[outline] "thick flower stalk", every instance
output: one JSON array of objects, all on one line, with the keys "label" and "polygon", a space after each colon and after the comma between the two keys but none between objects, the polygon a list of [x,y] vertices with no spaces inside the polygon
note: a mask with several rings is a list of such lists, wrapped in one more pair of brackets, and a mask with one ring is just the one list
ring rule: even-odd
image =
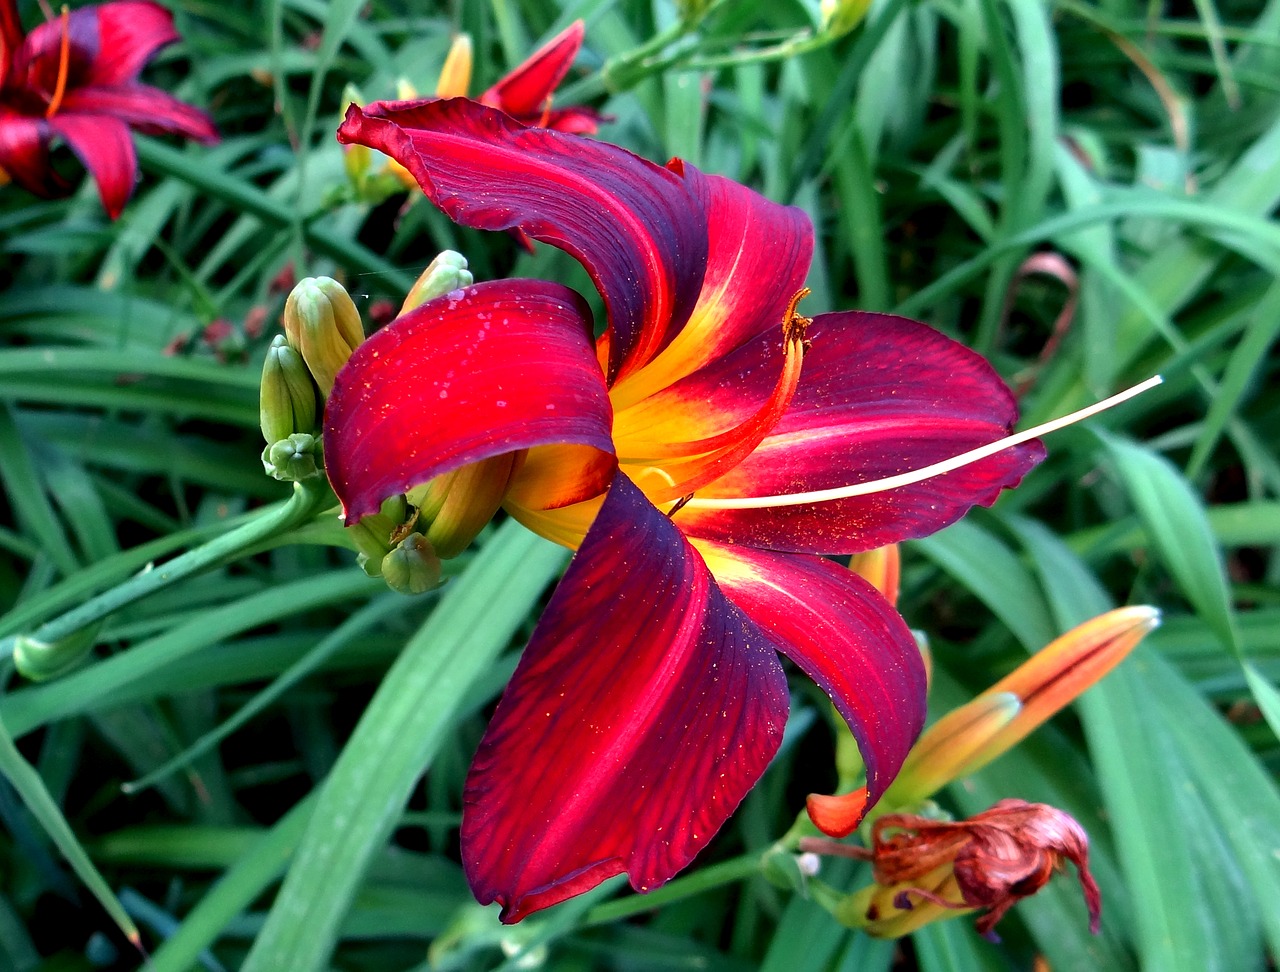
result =
[{"label": "thick flower stalk", "polygon": [[[869,582],[821,556],[867,550],[936,531],[1016,483],[1044,455],[1038,442],[1020,444],[940,475],[885,490],[869,484],[1005,438],[1017,416],[1011,394],[983,359],[920,323],[886,315],[840,312],[806,319],[797,311],[814,243],[805,214],[677,161],[663,168],[608,144],[517,123],[493,108],[456,100],[350,109],[338,137],[386,152],[412,174],[431,201],[464,226],[525,233],[582,261],[605,300],[608,325],[597,341],[586,302],[564,286],[526,279],[477,284],[420,305],[365,341],[337,375],[325,417],[326,468],[350,524],[420,484],[486,519],[498,508],[577,553],[538,624],[476,755],[464,794],[462,860],[474,892],[511,922],[625,871],[638,891],[657,887],[686,865],[723,824],[777,752],[789,704],[781,653],[828,692],[862,749],[869,805],[889,786],[923,723],[925,679],[919,650],[898,613]],[[861,483],[863,495],[778,503],[770,497]]]},{"label": "thick flower stalk", "polygon": [[67,195],[73,187],[54,167],[50,156],[53,140],[62,140],[75,154],[94,178],[107,215],[116,218],[133,192],[137,163],[130,129],[150,134],[169,133],[211,144],[218,137],[208,115],[158,89],[137,82],[138,74],[159,49],[179,39],[169,12],[148,0],[124,0],[67,11],[25,34],[19,21],[16,0],[0,0],[0,169],[20,187],[45,198]]}]

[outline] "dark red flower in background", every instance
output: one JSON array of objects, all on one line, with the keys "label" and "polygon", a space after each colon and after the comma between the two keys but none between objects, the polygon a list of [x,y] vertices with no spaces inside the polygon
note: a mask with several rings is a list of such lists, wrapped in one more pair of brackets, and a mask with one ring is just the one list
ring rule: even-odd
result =
[{"label": "dark red flower in background", "polygon": [[[463,862],[478,898],[503,904],[503,920],[511,922],[626,871],[638,891],[659,886],[690,862],[739,804],[777,751],[790,704],[780,653],[829,693],[860,744],[873,803],[896,774],[923,722],[925,680],[919,651],[900,616],[870,584],[820,555],[854,552],[933,532],[1017,482],[1044,454],[1036,442],[917,484],[826,502],[774,503],[769,498],[883,479],[1003,438],[1017,415],[1011,395],[982,358],[920,323],[886,315],[836,312],[807,320],[796,314],[814,244],[806,215],[676,161],[664,169],[609,144],[519,123],[474,101],[455,100],[351,107],[338,137],[384,151],[411,172],[429,198],[463,226],[524,232],[582,261],[605,300],[609,325],[598,342],[583,298],[563,286],[527,279],[478,284],[421,305],[362,343],[337,377],[325,423],[326,469],[350,523],[376,511],[388,496],[465,471],[468,484],[500,477],[486,492],[529,528],[578,551],[534,633],[481,744],[464,792]],[[722,500],[746,500],[745,509],[717,509]]]},{"label": "dark red flower in background", "polygon": [[58,138],[74,152],[96,181],[103,206],[112,218],[118,216],[133,190],[137,165],[130,129],[150,134],[171,133],[210,144],[218,138],[208,115],[158,89],[136,82],[141,70],[160,48],[179,39],[168,11],[146,0],[125,0],[69,11],[25,34],[20,23],[15,0],[0,0],[0,168],[14,183],[43,198],[67,195],[73,187],[52,165],[49,148]]}]

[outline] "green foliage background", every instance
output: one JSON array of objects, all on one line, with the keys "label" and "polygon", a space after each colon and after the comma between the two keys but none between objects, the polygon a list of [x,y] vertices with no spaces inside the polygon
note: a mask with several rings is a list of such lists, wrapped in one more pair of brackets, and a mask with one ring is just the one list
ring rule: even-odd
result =
[{"label": "green foliage background", "polygon": [[[590,284],[563,254],[516,255],[507,236],[461,231],[425,204],[370,206],[351,198],[334,132],[347,82],[371,99],[393,97],[398,77],[430,92],[454,29],[474,36],[478,92],[577,16],[588,21],[586,46],[561,103],[590,99],[616,118],[600,134],[653,159],[679,156],[807,210],[820,234],[806,311],[858,307],[921,317],[989,356],[1021,394],[1027,423],[1058,415],[1158,372],[1167,384],[1102,419],[1051,438],[1049,460],[997,506],[906,549],[902,611],[935,647],[934,712],[964,701],[1071,625],[1117,603],[1155,603],[1167,621],[1117,672],[1017,750],[943,796],[953,810],[971,814],[1008,795],[1065,807],[1088,827],[1105,904],[1102,935],[1089,936],[1078,887],[1067,877],[1015,909],[992,945],[962,920],[931,926],[898,947],[842,928],[806,893],[767,882],[759,858],[791,824],[807,792],[832,785],[828,706],[800,681],[785,750],[707,855],[684,876],[644,899],[615,882],[509,930],[471,902],[455,858],[460,783],[491,706],[566,554],[506,523],[488,531],[439,594],[406,600],[360,573],[333,520],[273,532],[253,551],[111,614],[87,663],[38,685],[11,676],[0,703],[0,968],[62,970],[142,964],[95,894],[143,939],[153,969],[553,969],[1026,970],[1040,954],[1057,970],[1248,971],[1280,956],[1280,746],[1280,454],[1276,343],[1280,302],[1280,2],[1138,4],[1132,0],[882,0],[855,31],[827,45],[805,41],[820,16],[816,3],[712,2],[699,28],[682,31],[677,7],[659,0],[495,0],[438,7],[407,1],[172,2],[184,41],[162,54],[147,78],[214,112],[225,140],[211,150],[140,138],[143,183],[120,221],[108,223],[90,186],[54,204],[0,189],[0,611],[0,638],[31,631],[152,564],[249,523],[288,492],[260,473],[256,394],[261,360],[284,298],[271,282],[282,270],[339,276],[367,303],[397,299],[438,249],[463,250],[479,280],[517,274]],[[868,877],[828,862],[823,880],[852,890]],[[1079,288],[1076,314],[1053,338],[1069,285]],[[1045,275],[1024,264],[1035,253],[1058,255]]]}]

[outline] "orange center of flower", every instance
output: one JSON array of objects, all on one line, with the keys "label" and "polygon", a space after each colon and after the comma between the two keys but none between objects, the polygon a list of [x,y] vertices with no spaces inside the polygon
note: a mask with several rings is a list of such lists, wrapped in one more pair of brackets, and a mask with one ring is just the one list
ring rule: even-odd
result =
[{"label": "orange center of flower", "polygon": [[674,513],[697,490],[725,474],[747,458],[773,429],[789,407],[799,382],[805,351],[810,347],[806,334],[811,320],[796,313],[797,304],[811,292],[805,287],[793,296],[783,316],[782,368],[771,394],[758,409],[732,427],[710,436],[672,441],[649,440],[628,434],[626,410],[615,417],[615,437],[619,442],[619,463],[655,505],[678,503],[669,513]]},{"label": "orange center of flower", "polygon": [[45,111],[45,118],[52,118],[59,109],[65,94],[69,71],[70,49],[69,8],[63,4],[60,17],[61,23],[61,44],[60,48],[58,72],[53,93]]}]

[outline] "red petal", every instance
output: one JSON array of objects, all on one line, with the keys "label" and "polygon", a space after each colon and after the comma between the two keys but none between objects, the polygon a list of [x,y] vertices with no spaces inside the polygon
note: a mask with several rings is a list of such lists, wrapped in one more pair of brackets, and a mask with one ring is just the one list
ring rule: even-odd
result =
[{"label": "red petal", "polygon": [[103,206],[112,219],[118,217],[133,191],[137,168],[135,152],[129,128],[123,121],[107,116],[58,112],[47,124],[64,139],[95,180]]},{"label": "red petal", "polygon": [[706,225],[697,199],[679,176],[613,145],[539,128],[526,128],[501,113],[464,99],[447,100],[351,106],[337,136],[341,142],[366,144],[390,156],[412,173],[427,196],[453,219],[467,226],[492,230],[520,228],[530,236],[563,249],[584,263],[610,310],[609,376],[621,375],[643,364],[667,343],[687,317],[700,288],[706,253]]},{"label": "red petal", "polygon": [[97,13],[98,46],[86,84],[119,84],[133,81],[145,65],[160,48],[181,39],[173,25],[172,15],[158,4],[136,0],[118,0],[86,9],[82,13]]},{"label": "red petal", "polygon": [[613,121],[613,115],[604,115],[589,107],[583,106],[572,106],[561,109],[553,109],[545,114],[545,118],[540,115],[536,121],[544,127],[562,132],[576,134],[594,134],[602,123]]},{"label": "red petal", "polygon": [[830,561],[807,555],[782,554],[697,540],[693,541],[726,596],[766,631],[784,653],[829,695],[857,741],[867,771],[868,807],[877,801],[899,771],[925,720],[926,677],[920,650],[902,618],[879,592],[861,577]]},{"label": "red petal", "polygon": [[589,311],[578,294],[561,286],[527,279],[482,284],[429,301],[365,340],[339,374],[325,412],[325,468],[350,523],[378,509],[383,499],[467,463],[544,443],[580,443],[611,454],[610,411],[603,377],[594,355]]},{"label": "red petal", "polygon": [[708,260],[697,305],[682,330],[647,367],[614,384],[610,394],[618,411],[638,401],[642,409],[660,413],[665,407],[661,400],[650,403],[641,400],[717,359],[763,333],[772,334],[774,346],[780,349],[783,315],[792,297],[803,287],[812,256],[814,233],[806,213],[794,207],[782,206],[729,179],[703,173],[677,161],[672,164],[698,196],[708,227]]},{"label": "red petal", "polygon": [[545,110],[547,100],[566,75],[581,46],[585,30],[583,21],[577,20],[484,93],[479,100],[484,104],[498,108],[514,116],[539,115]]},{"label": "red petal", "polygon": [[13,54],[22,43],[24,36],[16,5],[16,0],[0,0],[0,86],[4,86]]},{"label": "red petal", "polygon": [[0,104],[0,167],[17,185],[43,198],[51,198],[66,194],[71,187],[52,167],[49,155],[49,142],[51,134],[48,124],[43,118],[33,118],[10,112]]},{"label": "red petal", "polygon": [[113,116],[125,122],[133,128],[149,134],[171,133],[207,143],[217,141],[218,135],[209,116],[202,111],[177,99],[154,87],[137,84],[83,87],[68,91],[62,102],[62,113],[87,113]]},{"label": "red petal", "polygon": [[723,597],[702,561],[673,526],[624,476],[618,476],[600,513],[547,608],[484,737],[468,778],[462,827],[463,865],[479,900],[501,902],[503,921],[511,922],[584,891],[625,870],[637,891],[652,890],[688,864],[731,814],[775,754],[789,707],[785,678],[768,638]]},{"label": "red petal", "polygon": [[[811,345],[792,407],[775,430],[743,464],[697,493],[699,497],[777,495],[870,481],[922,467],[1006,436],[1016,418],[1016,403],[994,370],[978,355],[921,323],[887,315],[850,312],[817,316],[808,331]],[[959,519],[972,505],[993,503],[1002,489],[1012,487],[1044,457],[1043,447],[1037,441],[921,483],[871,495],[826,503],[742,511],[720,511],[686,507],[675,515],[686,534],[778,549],[822,553],[850,553],[929,534]],[[695,405],[728,421],[750,417],[751,402],[764,395],[778,341],[768,334],[673,388],[687,403],[672,410],[687,414]]]}]

